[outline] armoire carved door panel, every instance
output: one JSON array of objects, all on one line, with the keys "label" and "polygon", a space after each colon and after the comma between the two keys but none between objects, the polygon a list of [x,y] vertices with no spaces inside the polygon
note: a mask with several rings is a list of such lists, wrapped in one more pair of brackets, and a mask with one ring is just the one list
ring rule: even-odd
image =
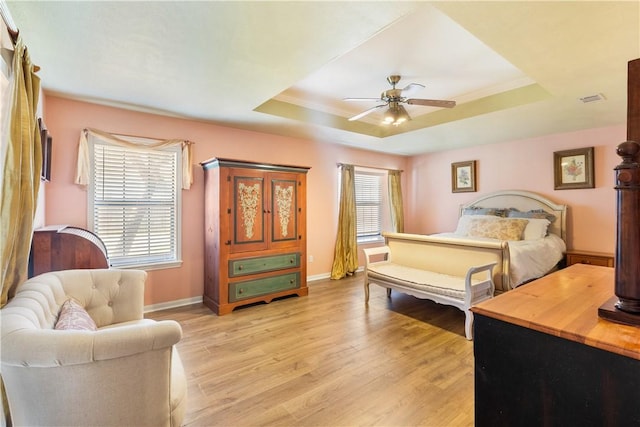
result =
[{"label": "armoire carved door panel", "polygon": [[270,221],[270,239],[272,247],[296,246],[299,238],[298,227],[298,182],[296,174],[281,175],[271,174],[269,178],[271,195],[268,209]]},{"label": "armoire carved door panel", "polygon": [[232,171],[230,177],[233,188],[230,194],[232,198],[229,213],[232,217],[231,224],[233,228],[231,245],[233,252],[239,252],[265,249],[268,245],[267,233],[269,229],[265,225],[265,220],[267,213],[265,189],[264,172],[252,170]]}]

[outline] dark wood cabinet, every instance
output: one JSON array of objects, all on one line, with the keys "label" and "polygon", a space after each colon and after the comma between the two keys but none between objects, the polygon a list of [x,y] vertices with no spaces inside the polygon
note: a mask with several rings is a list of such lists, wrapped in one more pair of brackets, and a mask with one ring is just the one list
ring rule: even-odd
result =
[{"label": "dark wood cabinet", "polygon": [[566,254],[566,265],[567,267],[578,263],[609,267],[614,267],[614,255],[607,253],[594,252],[575,250],[569,250]]},{"label": "dark wood cabinet", "polygon": [[46,272],[73,269],[110,268],[106,247],[103,242],[97,235],[86,229],[63,225],[50,226],[34,230],[29,263],[29,278]]},{"label": "dark wood cabinet", "polygon": [[614,268],[577,264],[508,292],[474,307],[475,405],[475,426],[617,426],[640,425],[640,407],[637,403],[640,397],[640,329],[603,320],[598,317],[598,307],[613,295]]},{"label": "dark wood cabinet", "polygon": [[262,301],[270,302],[273,298],[290,295],[307,296],[306,275],[306,177],[309,168],[293,166],[262,164],[226,159],[214,158],[201,164],[205,173],[205,268],[204,303],[218,315],[228,314],[236,307]]}]

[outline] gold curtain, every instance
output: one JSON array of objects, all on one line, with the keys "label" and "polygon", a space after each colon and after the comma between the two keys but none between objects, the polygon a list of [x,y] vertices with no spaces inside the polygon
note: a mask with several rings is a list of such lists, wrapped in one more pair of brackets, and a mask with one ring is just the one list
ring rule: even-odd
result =
[{"label": "gold curtain", "polygon": [[143,148],[147,148],[151,150],[170,146],[181,145],[182,149],[182,188],[188,190],[193,182],[192,165],[192,142],[180,139],[176,139],[160,140],[151,144],[137,144],[118,137],[109,133],[94,129],[84,129],[80,137],[78,151],[77,165],[75,183],[81,185],[88,185],[89,181],[89,170],[90,164],[88,142],[88,137],[90,136],[112,144],[138,149]]},{"label": "gold curtain", "polygon": [[388,172],[388,180],[392,226],[395,232],[402,233],[404,232],[404,222],[403,203],[401,185],[401,171],[394,170]]},{"label": "gold curtain", "polygon": [[338,225],[333,264],[331,274],[331,279],[340,279],[355,272],[358,267],[356,228],[355,177],[354,179],[355,169],[353,165],[341,165],[341,192]]},{"label": "gold curtain", "polygon": [[37,202],[42,164],[42,149],[36,115],[41,80],[35,75],[37,68],[32,64],[26,47],[19,35],[14,46],[12,67],[13,91],[10,104],[9,131],[2,183],[2,198],[0,207],[1,231],[1,284],[0,307],[4,306],[13,295],[17,286],[28,277],[28,261],[33,231],[33,223]]}]

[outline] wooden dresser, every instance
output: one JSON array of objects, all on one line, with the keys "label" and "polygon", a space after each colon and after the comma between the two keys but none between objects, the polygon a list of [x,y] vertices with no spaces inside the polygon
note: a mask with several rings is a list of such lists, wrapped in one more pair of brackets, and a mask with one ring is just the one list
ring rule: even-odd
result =
[{"label": "wooden dresser", "polygon": [[576,264],[477,305],[472,309],[474,315],[475,393],[475,426],[552,425],[640,425],[640,328],[611,322],[598,318],[598,308],[614,295],[614,268],[580,264]]},{"label": "wooden dresser", "polygon": [[218,315],[228,314],[236,307],[262,301],[269,302],[274,298],[290,295],[307,296],[306,273],[306,177],[309,168],[292,166],[263,164],[217,158],[202,163],[205,175],[205,278],[203,302]]}]

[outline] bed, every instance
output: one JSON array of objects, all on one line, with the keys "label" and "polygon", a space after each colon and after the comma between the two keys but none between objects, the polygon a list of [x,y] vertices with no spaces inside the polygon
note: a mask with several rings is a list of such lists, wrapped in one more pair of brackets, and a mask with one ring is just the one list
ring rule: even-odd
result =
[{"label": "bed", "polygon": [[[456,230],[449,232],[429,235],[441,242],[449,242],[473,248],[475,246],[482,247],[482,251],[487,251],[487,244],[499,253],[499,261],[494,271],[494,280],[497,294],[509,290],[554,271],[562,260],[566,251],[566,223],[567,207],[556,203],[536,193],[520,190],[504,190],[487,194],[470,203],[461,205]],[[515,236],[523,225],[520,236]],[[519,225],[511,230],[513,224]]]}]

